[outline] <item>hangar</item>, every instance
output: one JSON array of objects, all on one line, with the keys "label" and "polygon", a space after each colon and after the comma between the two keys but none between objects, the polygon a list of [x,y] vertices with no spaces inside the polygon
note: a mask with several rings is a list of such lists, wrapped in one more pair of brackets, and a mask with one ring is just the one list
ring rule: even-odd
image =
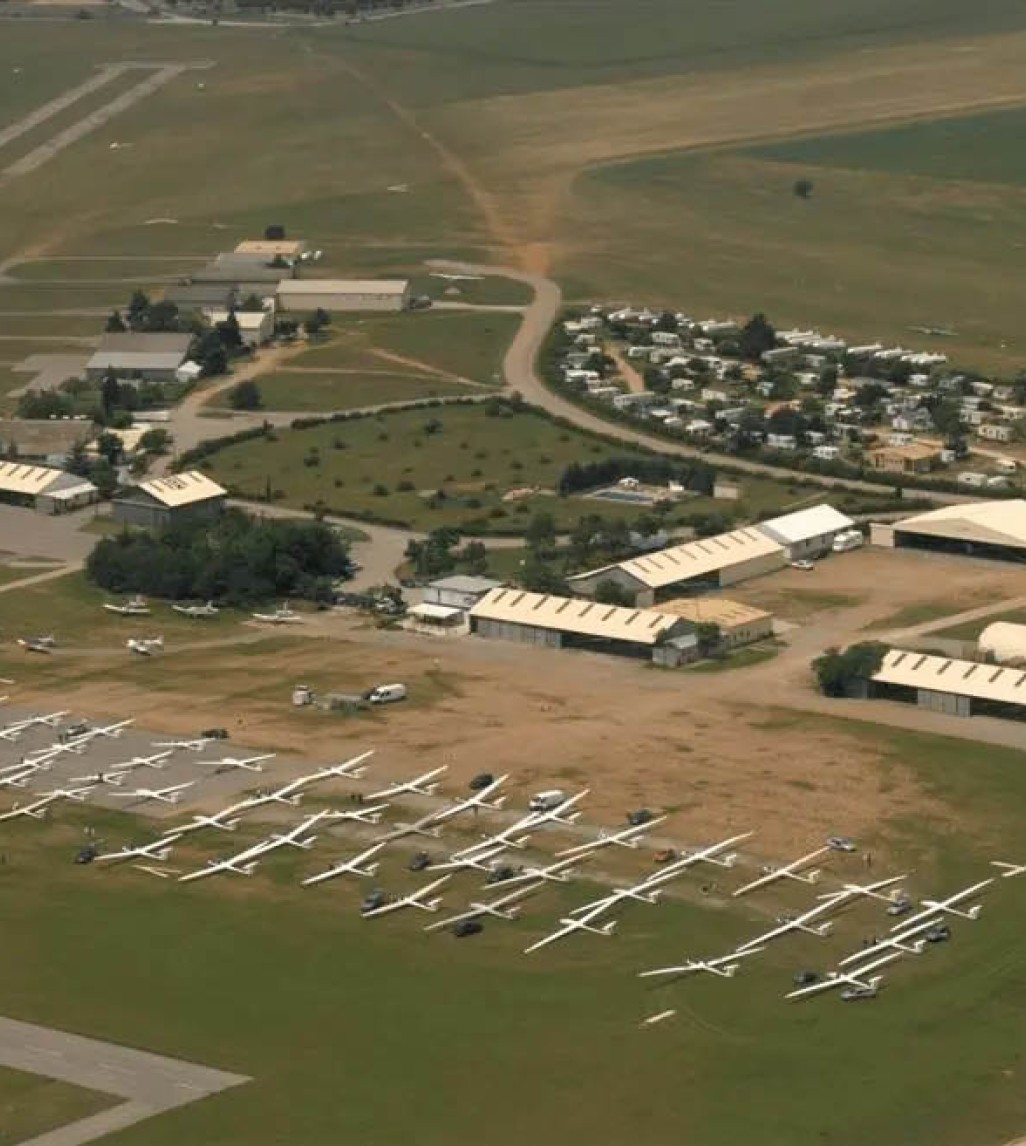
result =
[{"label": "hangar", "polygon": [[871,528],[871,543],[886,547],[916,549],[1021,562],[1026,560],[1026,499],[1010,499],[966,503],[946,506],[887,525],[874,522]]},{"label": "hangar", "polygon": [[787,562],[787,549],[754,526],[707,538],[691,541],[573,576],[567,581],[577,595],[592,597],[603,582],[611,582],[633,595],[637,606],[652,606],[660,601],[724,587],[782,568]]},{"label": "hangar", "polygon": [[405,280],[295,280],[287,279],[278,284],[277,302],[280,309],[292,312],[322,309],[328,312],[357,311],[401,311],[409,306],[409,282]]},{"label": "hangar", "polygon": [[698,657],[698,643],[690,624],[683,618],[651,610],[605,605],[591,601],[536,593],[505,587],[491,591],[470,610],[470,632],[481,636],[549,648],[575,648],[651,659],[655,663],[673,667]]},{"label": "hangar", "polygon": [[820,504],[763,521],[756,527],[773,540],[786,547],[790,560],[806,559],[829,552],[837,534],[853,529],[855,521],[828,504]]},{"label": "hangar", "polygon": [[112,518],[120,523],[148,528],[163,528],[174,522],[215,515],[221,512],[227,500],[227,491],[200,471],[188,471],[183,473],[142,481],[112,501]]},{"label": "hangar", "polygon": [[8,504],[33,507],[38,511],[52,515],[69,511],[96,501],[99,495],[96,486],[85,478],[59,469],[10,461],[0,463],[0,501]]},{"label": "hangar", "polygon": [[868,685],[870,695],[914,704],[937,713],[967,717],[981,715],[1018,719],[1026,719],[1026,669],[1010,668],[892,648],[884,657],[881,666]]}]

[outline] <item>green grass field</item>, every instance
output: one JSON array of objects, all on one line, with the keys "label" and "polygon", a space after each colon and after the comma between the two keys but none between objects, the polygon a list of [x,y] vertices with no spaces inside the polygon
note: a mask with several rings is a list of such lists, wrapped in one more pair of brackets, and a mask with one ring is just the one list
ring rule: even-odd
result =
[{"label": "green grass field", "polygon": [[0,1146],[14,1146],[35,1136],[96,1113],[116,1103],[118,1099],[59,1081],[7,1068],[0,1068]]},{"label": "green grass field", "polygon": [[[575,430],[565,429],[531,412],[522,412],[512,417],[492,417],[480,406],[461,406],[389,413],[348,423],[325,424],[308,430],[277,430],[275,440],[261,439],[228,446],[202,465],[240,496],[263,497],[269,486],[282,504],[303,507],[320,501],[340,515],[369,512],[418,529],[477,522],[475,529],[520,531],[538,510],[550,511],[562,527],[586,513],[634,518],[639,507],[585,498],[562,498],[549,495],[568,463],[612,456],[632,456],[630,452]],[[681,502],[667,520],[671,524],[687,513],[715,510],[739,515],[793,500],[786,485],[758,478],[752,482],[752,502],[715,502],[704,497]],[[531,487],[544,492],[504,502],[508,491]],[[447,497],[433,506],[428,503],[428,494],[443,488]],[[426,432],[426,425],[440,423],[438,432]]]},{"label": "green grass field", "polygon": [[[370,374],[286,371],[261,377],[258,381],[263,408],[270,411],[329,412],[371,407],[382,404],[477,393],[469,387],[435,376],[414,377],[382,371]],[[223,408],[228,404],[227,392],[218,396],[215,404]]]},{"label": "green grass field", "polygon": [[[269,861],[251,881],[211,881],[184,888],[130,871],[78,868],[70,862],[87,822],[113,842],[139,837],[128,816],[64,808],[49,826],[12,824],[5,833],[0,898],[10,930],[0,953],[0,1008],[6,1014],[247,1073],[254,1082],[121,1133],[118,1143],[154,1146],[191,1140],[211,1144],[350,1141],[375,1146],[404,1141],[458,1145],[479,1141],[484,1126],[490,1142],[637,1142],[657,1146],[688,1140],[724,1146],[755,1138],[772,1146],[814,1139],[836,1146],[987,1146],[1012,1139],[1026,1122],[1026,1096],[1017,1084],[1026,947],[1016,882],[998,882],[978,924],[954,924],[954,942],[893,967],[880,1000],[852,1010],[830,997],[799,1005],[781,999],[798,967],[823,967],[881,924],[878,910],[863,905],[841,916],[831,938],[783,940],[746,966],[734,983],[706,977],[650,989],[633,976],[666,960],[717,953],[766,925],[769,912],[802,905],[809,896],[791,888],[742,904],[702,903],[697,875],[680,881],[682,900],[625,911],[617,937],[607,942],[584,937],[526,958],[519,951],[564,910],[589,898],[586,886],[544,892],[515,924],[491,924],[473,941],[423,935],[421,917],[364,922],[356,914],[361,888],[343,881],[302,891],[295,881],[346,847],[318,846],[313,855]],[[1024,775],[1017,752],[979,748],[968,771],[964,743],[824,719],[823,725],[917,768],[934,792],[993,829],[985,843],[935,825],[881,825],[903,835],[924,889],[943,890],[982,873],[986,858],[1020,843]],[[380,881],[388,888],[411,886],[399,848],[384,865]],[[222,840],[192,843],[180,860],[187,867],[223,848]],[[653,1031],[638,1029],[642,1016],[674,1006],[678,1017]],[[459,876],[445,905],[465,903],[477,881]],[[835,875],[860,876],[860,859],[833,863]],[[775,712],[768,719],[784,733],[798,714]]]},{"label": "green grass field", "polygon": [[983,618],[932,631],[929,635],[954,640],[975,641],[983,630],[992,624],[999,622],[1015,624],[1026,624],[1026,610],[1019,609],[1005,612],[997,612]]}]

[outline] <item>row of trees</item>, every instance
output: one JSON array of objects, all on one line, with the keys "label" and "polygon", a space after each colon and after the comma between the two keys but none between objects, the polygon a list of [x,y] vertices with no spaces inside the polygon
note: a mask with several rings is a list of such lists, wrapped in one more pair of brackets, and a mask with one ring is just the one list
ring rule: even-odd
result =
[{"label": "row of trees", "polygon": [[158,533],[128,531],[101,540],[87,559],[86,573],[95,584],[114,593],[138,593],[170,599],[215,599],[230,605],[247,605],[280,597],[295,597],[328,602],[334,597],[333,582],[353,575],[348,543],[324,523],[294,520],[258,521],[237,510],[228,510],[217,518],[176,524]]}]

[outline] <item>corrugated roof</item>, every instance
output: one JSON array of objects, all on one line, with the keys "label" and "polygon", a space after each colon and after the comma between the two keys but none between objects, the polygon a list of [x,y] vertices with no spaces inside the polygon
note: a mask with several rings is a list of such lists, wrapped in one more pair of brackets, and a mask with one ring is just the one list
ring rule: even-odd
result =
[{"label": "corrugated roof", "polygon": [[239,243],[235,248],[235,253],[242,255],[253,254],[273,257],[279,255],[286,257],[297,257],[305,251],[306,245],[305,240],[248,240]]},{"label": "corrugated roof", "polygon": [[881,667],[873,678],[876,682],[923,689],[986,700],[1026,705],[1026,670],[1000,667],[963,660],[957,660],[893,648],[885,656]]},{"label": "corrugated roof", "polygon": [[[745,528],[707,538],[689,542],[630,559],[608,567],[622,570],[649,588],[655,589],[704,575],[754,559],[776,553],[783,559],[784,551],[778,543],[754,528]],[[569,579],[571,583],[579,578],[590,577],[603,570],[592,570]]]},{"label": "corrugated roof", "polygon": [[101,351],[124,353],[158,353],[187,352],[191,344],[193,335],[186,333],[106,333],[101,337],[98,348]]},{"label": "corrugated roof", "polygon": [[758,527],[774,540],[786,545],[794,544],[814,538],[852,528],[854,524],[854,520],[827,504],[821,504],[760,522]]},{"label": "corrugated roof", "polygon": [[21,495],[34,496],[44,492],[50,486],[66,475],[63,470],[14,462],[0,462],[0,491]]},{"label": "corrugated roof", "polygon": [[170,508],[218,497],[225,496],[227,491],[206,475],[196,470],[161,478],[153,479],[139,483],[138,488]]},{"label": "corrugated roof", "polygon": [[587,600],[534,593],[518,589],[500,588],[492,591],[470,610],[471,617],[506,622],[612,640],[620,640],[651,646],[681,623],[680,619],[654,610],[627,608],[602,604]]},{"label": "corrugated roof", "polygon": [[392,296],[404,294],[409,286],[408,280],[329,280],[305,279],[303,280],[283,280],[279,287],[279,294],[285,295],[289,294],[301,296],[324,293],[337,294],[374,294]]},{"label": "corrugated roof", "polygon": [[430,588],[459,592],[476,593],[484,593],[496,588],[502,587],[502,582],[491,578],[457,574],[435,580],[429,583]]},{"label": "corrugated roof", "polygon": [[946,506],[902,520],[894,525],[895,532],[906,531],[961,540],[1012,546],[1026,546],[1026,499],[1008,499],[959,504]]},{"label": "corrugated roof", "polygon": [[171,371],[176,370],[186,358],[186,352],[163,352],[159,353],[141,352],[109,352],[101,350],[92,355],[86,365],[86,370],[145,371],[160,370]]}]

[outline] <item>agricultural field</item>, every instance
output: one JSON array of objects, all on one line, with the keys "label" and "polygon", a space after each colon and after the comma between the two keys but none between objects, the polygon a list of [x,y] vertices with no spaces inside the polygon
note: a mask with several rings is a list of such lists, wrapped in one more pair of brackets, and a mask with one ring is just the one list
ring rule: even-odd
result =
[{"label": "agricultural field", "polygon": [[[512,416],[494,416],[481,406],[463,405],[404,411],[306,429],[276,431],[272,439],[259,439],[228,446],[201,464],[210,474],[240,496],[265,497],[268,489],[279,503],[300,508],[319,502],[342,516],[368,514],[423,530],[474,521],[476,530],[520,532],[536,511],[550,511],[563,528],[585,513],[636,517],[645,507],[578,497],[554,497],[556,481],[570,462],[633,455],[629,451],[524,410]],[[714,510],[740,516],[749,510],[743,494],[738,502],[715,502],[707,498],[686,499],[666,520],[672,523],[685,513]],[[753,483],[753,501],[764,510],[794,501],[786,485],[757,478]],[[529,491],[510,499],[507,495],[516,490]]]}]

